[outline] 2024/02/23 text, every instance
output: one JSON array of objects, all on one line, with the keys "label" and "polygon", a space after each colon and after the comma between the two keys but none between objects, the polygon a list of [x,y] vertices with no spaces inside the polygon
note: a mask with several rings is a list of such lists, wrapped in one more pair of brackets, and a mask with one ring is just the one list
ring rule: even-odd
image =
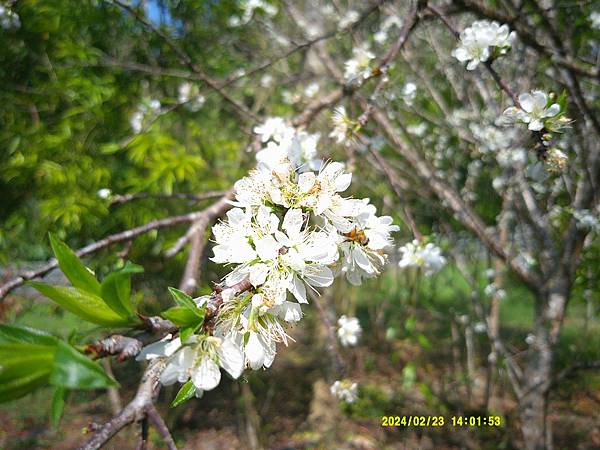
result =
[{"label": "2024/02/23 text", "polygon": [[464,416],[460,415],[447,417],[443,416],[437,416],[425,415],[421,416],[415,415],[410,415],[406,416],[381,416],[381,426],[386,427],[441,427],[445,426],[460,427],[500,427],[502,424],[502,418],[499,416]]}]

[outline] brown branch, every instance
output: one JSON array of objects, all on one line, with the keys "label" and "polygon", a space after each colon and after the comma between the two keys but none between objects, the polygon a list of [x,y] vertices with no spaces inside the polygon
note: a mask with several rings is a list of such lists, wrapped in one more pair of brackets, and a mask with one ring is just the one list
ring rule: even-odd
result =
[{"label": "brown branch", "polygon": [[113,335],[109,337],[88,345],[86,346],[85,351],[86,354],[92,354],[97,357],[101,357],[111,355],[118,355],[118,360],[123,361],[129,358],[135,357],[141,350],[143,346],[143,343],[140,339],[136,338],[119,335]]},{"label": "brown branch", "polygon": [[157,397],[160,389],[160,385],[158,380],[161,373],[165,366],[165,361],[162,359],[156,359],[150,362],[143,376],[134,399],[119,413],[95,431],[93,435],[84,443],[79,448],[79,450],[96,450],[100,448],[110,440],[117,433],[126,426],[132,423],[143,419],[149,407],[153,404]]},{"label": "brown branch", "polygon": [[[152,221],[140,226],[118,233],[108,236],[100,240],[81,248],[75,252],[78,257],[82,257],[117,243],[129,241],[140,235],[144,234],[150,231],[166,227],[170,227],[199,220],[206,215],[213,214],[225,205],[228,198],[227,196],[205,210],[197,211],[182,215]],[[16,288],[22,286],[26,281],[41,277],[58,267],[58,262],[53,258],[46,264],[39,269],[25,272],[10,280],[0,286],[0,300],[4,298],[7,294]]]},{"label": "brown branch", "polygon": [[198,66],[194,63],[189,55],[179,48],[175,42],[165,33],[143,17],[133,8],[120,0],[113,0],[114,3],[132,15],[135,19],[162,39],[173,51],[177,56],[182,64],[188,67],[194,73],[210,88],[219,94],[222,98],[235,107],[235,109],[239,112],[255,121],[260,120],[255,114],[244,105],[229,95],[218,83],[210,77]]},{"label": "brown branch", "polygon": [[180,193],[170,194],[172,195],[164,194],[160,194],[146,193],[144,192],[131,194],[113,195],[111,199],[110,205],[118,205],[141,199],[177,200],[189,200],[197,202],[209,199],[226,196],[227,191],[209,191],[201,194]]},{"label": "brown branch", "polygon": [[400,134],[387,118],[385,114],[375,107],[373,111],[373,118],[392,143],[399,151],[421,178],[427,180],[431,189],[440,199],[444,200],[460,222],[477,236],[486,247],[508,264],[513,271],[527,284],[535,290],[539,290],[542,284],[537,274],[530,269],[522,265],[505,250],[498,242],[494,235],[487,230],[485,224],[482,220],[452,187],[435,175],[435,171],[425,159],[413,147],[408,145],[402,138]]},{"label": "brown branch", "polygon": [[[416,27],[419,21],[419,12],[425,7],[426,2],[419,0],[419,2],[413,7],[405,21],[400,31],[398,38],[395,42],[384,55],[377,66],[373,69],[371,78],[382,74],[386,72],[391,62],[406,43],[411,33]],[[359,124],[363,126],[367,123],[376,99],[386,82],[386,77],[382,77],[370,97],[367,105],[363,113],[358,119]]]},{"label": "brown branch", "polygon": [[140,425],[140,439],[138,444],[136,448],[138,450],[146,450],[147,448],[148,434],[148,419],[147,415],[142,418]]},{"label": "brown branch", "polygon": [[[169,432],[161,418],[160,424],[157,423],[156,415],[153,415],[154,403],[160,390],[160,375],[164,369],[166,362],[165,358],[156,358],[150,362],[145,372],[135,397],[119,414],[111,419],[97,430],[91,438],[78,449],[81,450],[94,450],[100,448],[122,429],[129,424],[142,419],[147,414],[157,427],[170,449],[175,448],[171,437],[171,444],[166,436],[165,431]],[[217,286],[208,302],[206,309],[205,324],[212,320],[217,314],[223,302],[222,293],[227,290],[231,295],[237,295],[253,288],[248,278],[234,285],[226,288]],[[161,319],[160,323],[164,323],[164,319]]]},{"label": "brown branch", "polygon": [[191,296],[196,290],[198,283],[197,281],[202,255],[204,251],[206,241],[204,235],[205,230],[208,225],[208,219],[197,222],[197,228],[190,238],[190,248],[183,276],[180,285],[181,290]]},{"label": "brown branch", "polygon": [[327,95],[319,98],[308,105],[303,112],[294,119],[291,123],[296,127],[307,126],[316,116],[320,111],[333,105],[339,101],[343,96],[345,92],[343,88],[337,88]]},{"label": "brown branch", "polygon": [[154,405],[153,404],[148,407],[147,414],[150,420],[154,425],[161,436],[166,445],[169,450],[177,450],[177,448],[173,438],[169,430],[162,417]]}]

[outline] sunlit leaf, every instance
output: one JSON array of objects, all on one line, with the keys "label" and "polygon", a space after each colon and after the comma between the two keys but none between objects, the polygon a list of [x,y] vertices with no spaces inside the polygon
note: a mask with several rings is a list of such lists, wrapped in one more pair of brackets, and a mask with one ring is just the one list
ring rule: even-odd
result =
[{"label": "sunlit leaf", "polygon": [[125,266],[119,271],[111,273],[105,277],[101,284],[101,294],[107,305],[118,314],[123,317],[128,317],[134,315],[135,311],[130,297],[131,293],[131,282],[130,277],[132,273],[136,273],[143,272],[143,267],[127,262]]},{"label": "sunlit leaf", "polygon": [[186,327],[196,325],[203,321],[203,317],[199,316],[194,312],[188,308],[179,306],[175,306],[161,313],[162,317],[169,320],[178,326],[182,327]]},{"label": "sunlit leaf", "polygon": [[96,295],[100,295],[100,285],[93,274],[89,271],[70,248],[51,233],[49,235],[52,248],[62,271],[72,284],[73,286],[81,289]]},{"label": "sunlit leaf", "polygon": [[136,322],[131,318],[125,318],[119,315],[110,308],[101,297],[89,293],[83,290],[73,287],[52,286],[41,282],[30,282],[29,284],[41,293],[71,312],[88,321],[99,325],[116,327],[130,325]]},{"label": "sunlit leaf", "polygon": [[56,352],[53,370],[50,376],[50,383],[56,386],[72,389],[92,389],[103,388],[117,385],[117,383],[108,376],[100,366],[82,354],[66,343],[60,342]]}]

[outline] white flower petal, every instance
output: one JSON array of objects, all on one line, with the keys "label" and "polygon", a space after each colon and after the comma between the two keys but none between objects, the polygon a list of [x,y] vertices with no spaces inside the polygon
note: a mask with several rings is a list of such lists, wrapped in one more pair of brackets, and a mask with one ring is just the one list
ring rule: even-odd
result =
[{"label": "white flower petal", "polygon": [[200,363],[192,372],[192,381],[195,387],[204,391],[214,389],[219,384],[221,377],[219,366],[209,357],[205,356]]},{"label": "white flower petal", "polygon": [[288,288],[292,294],[297,300],[300,303],[308,303],[306,296],[306,288],[303,282],[295,275],[294,275],[292,280]]},{"label": "white flower petal", "polygon": [[239,378],[243,371],[244,367],[244,356],[242,351],[238,344],[234,340],[233,338],[227,337],[222,342],[218,352],[221,367],[225,370],[235,379]]}]

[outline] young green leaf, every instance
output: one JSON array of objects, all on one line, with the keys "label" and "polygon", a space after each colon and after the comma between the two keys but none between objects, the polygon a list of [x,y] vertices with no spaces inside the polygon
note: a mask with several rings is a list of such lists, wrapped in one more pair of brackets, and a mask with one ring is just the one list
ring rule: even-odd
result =
[{"label": "young green leaf", "polygon": [[128,317],[122,317],[108,307],[102,298],[84,290],[73,287],[52,286],[41,282],[30,282],[28,283],[41,293],[71,312],[88,321],[99,325],[115,327],[131,325],[136,323],[136,319]]},{"label": "young green leaf", "polygon": [[181,387],[177,394],[175,398],[170,405],[172,408],[176,407],[190,399],[195,395],[196,389],[191,380],[189,380]]},{"label": "young green leaf", "polygon": [[58,339],[43,331],[31,328],[11,325],[0,324],[0,343],[7,342],[16,342],[53,346],[57,345]]},{"label": "young green leaf", "polygon": [[201,325],[201,323],[196,325],[188,327],[181,328],[180,332],[180,336],[181,342],[186,342],[189,336],[191,336]]},{"label": "young green leaf", "polygon": [[64,274],[74,286],[83,290],[99,296],[101,291],[99,283],[94,276],[84,265],[70,248],[51,233],[49,235],[52,248],[61,269]]},{"label": "young green leaf", "polygon": [[101,296],[109,307],[119,315],[123,317],[126,317],[133,314],[133,309],[129,300],[130,292],[130,278],[129,274],[122,274],[117,272],[113,272],[105,277],[101,284]]},{"label": "young green leaf", "polygon": [[52,428],[56,429],[59,423],[62,416],[64,410],[65,402],[68,390],[61,387],[57,387],[54,393],[52,400],[50,420]]},{"label": "young green leaf", "polygon": [[199,316],[193,311],[186,307],[176,306],[169,309],[161,313],[162,317],[169,320],[179,327],[188,327],[197,325],[203,322],[203,317]]},{"label": "young green leaf", "polygon": [[117,385],[116,381],[110,378],[99,365],[92,361],[69,345],[63,342],[59,342],[55,357],[53,369],[50,375],[50,383],[58,387],[62,387],[72,389],[94,389],[107,387]]},{"label": "young green leaf", "polygon": [[139,273],[144,271],[143,267],[137,265],[126,261],[125,266],[121,269],[106,276],[101,284],[101,297],[105,300],[106,304],[118,314],[124,317],[134,316],[135,312],[131,298],[131,284],[130,277],[132,273]]},{"label": "young green leaf", "polygon": [[50,371],[45,369],[37,369],[29,367],[28,373],[22,376],[0,381],[0,403],[16,399],[24,396],[41,386],[47,384]]},{"label": "young green leaf", "polygon": [[168,287],[169,292],[177,304],[182,307],[185,307],[195,312],[199,309],[196,304],[191,297],[187,294],[173,287]]}]

